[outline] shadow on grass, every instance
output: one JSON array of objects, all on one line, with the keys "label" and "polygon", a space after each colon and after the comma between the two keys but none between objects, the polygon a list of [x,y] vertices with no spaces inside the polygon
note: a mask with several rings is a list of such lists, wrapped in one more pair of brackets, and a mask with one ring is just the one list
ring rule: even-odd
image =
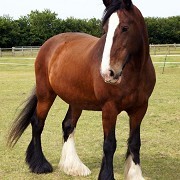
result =
[{"label": "shadow on grass", "polygon": [[147,179],[158,180],[179,180],[180,178],[180,172],[179,174],[180,166],[180,158],[175,158],[160,154],[148,155],[147,154],[141,156],[141,162],[143,173],[143,174]]},{"label": "shadow on grass", "polygon": [[[160,154],[149,155],[147,154],[142,154],[141,157],[141,163],[143,174],[146,180],[178,180],[180,179],[180,175],[179,171],[180,167],[180,158],[175,158]],[[84,162],[86,162],[85,164],[91,169],[92,173],[95,173],[93,175],[83,179],[93,179],[95,176],[97,179],[101,164],[101,158],[94,156],[91,157],[88,157],[84,158]],[[115,155],[114,164],[114,168],[115,178],[118,180],[124,179],[124,174],[123,176],[124,170],[125,156],[123,155],[118,156],[118,154]]]},{"label": "shadow on grass", "polygon": [[[13,177],[20,177],[28,179],[48,179],[79,180],[93,180],[97,179],[100,169],[101,165],[102,155],[101,153],[94,153],[90,155],[83,156],[82,161],[89,167],[92,172],[91,176],[85,177],[73,177],[66,175],[61,171],[60,171],[58,167],[59,159],[60,157],[56,155],[48,158],[47,154],[47,158],[53,166],[54,172],[50,174],[42,175],[37,175],[29,172],[27,165],[25,165],[24,160],[21,155],[21,162],[17,161],[17,165],[15,166],[10,166],[8,165],[2,169],[2,172],[0,169],[0,176],[1,178],[1,174],[4,179],[10,179]],[[180,167],[180,157],[176,156],[173,157],[166,154],[159,153],[155,154],[151,153],[152,154],[146,154],[142,153],[141,156],[141,163],[143,174],[146,180],[178,180],[180,179],[180,175],[179,171]],[[122,180],[124,179],[123,174],[124,172],[125,154],[117,152],[114,157],[114,171],[116,180]],[[10,157],[14,159],[13,155],[7,155],[7,158]],[[13,165],[12,161],[10,165]]]}]

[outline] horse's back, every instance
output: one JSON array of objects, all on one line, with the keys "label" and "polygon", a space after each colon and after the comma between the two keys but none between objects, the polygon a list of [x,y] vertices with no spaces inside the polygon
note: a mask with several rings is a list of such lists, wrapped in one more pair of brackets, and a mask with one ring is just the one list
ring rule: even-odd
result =
[{"label": "horse's back", "polygon": [[[81,61],[82,58],[87,59],[88,53],[96,42],[97,42],[98,38],[95,37],[84,33],[63,33],[54,36],[46,41],[41,47],[36,59],[35,64],[36,75],[41,72],[44,67],[49,72],[51,68],[52,70],[53,65],[57,63],[60,64],[64,62],[65,60],[69,62],[74,60],[75,62]],[[87,57],[83,58],[83,56]]]},{"label": "horse's back", "polygon": [[[50,57],[54,56],[55,50],[56,52],[58,48],[64,44],[70,43],[74,43],[78,44],[78,42],[81,43],[81,50],[83,45],[88,45],[88,43],[94,42],[98,40],[99,39],[95,37],[88,34],[82,33],[74,33],[70,32],[68,33],[62,33],[54,36],[47,40],[42,46],[38,54],[38,56],[45,56],[49,59]],[[42,59],[37,57],[36,61],[41,61]]]},{"label": "horse's back", "polygon": [[[48,82],[48,88],[52,89],[53,91],[69,104],[76,102],[85,108],[90,109],[96,109],[96,99],[94,92],[91,70],[94,65],[92,56],[91,51],[94,47],[98,40],[98,38],[87,34],[81,33],[64,33],[55,36],[49,39],[42,47],[37,58],[36,63],[36,78],[40,79],[36,79],[37,83],[41,81]],[[86,107],[88,103],[90,107]],[[95,107],[92,107],[90,104],[91,104]],[[70,98],[72,101],[69,100],[69,96]]]}]

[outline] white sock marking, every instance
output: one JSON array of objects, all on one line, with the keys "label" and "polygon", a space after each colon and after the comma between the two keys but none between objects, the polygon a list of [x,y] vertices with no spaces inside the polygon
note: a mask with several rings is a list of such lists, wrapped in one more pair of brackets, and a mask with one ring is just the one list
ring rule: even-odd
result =
[{"label": "white sock marking", "polygon": [[130,154],[126,161],[125,168],[125,172],[124,170],[125,176],[125,180],[144,180],[143,175],[142,177],[142,172],[139,164],[136,165],[133,160],[131,155]]},{"label": "white sock marking", "polygon": [[62,155],[59,164],[60,169],[62,169],[66,174],[74,176],[86,176],[90,174],[91,174],[91,172],[88,167],[85,166],[81,161],[78,156],[75,148],[74,137],[74,131],[71,135],[70,133],[68,140],[64,143],[62,150]]},{"label": "white sock marking", "polygon": [[116,12],[112,14],[109,19],[108,30],[105,43],[104,49],[102,57],[101,69],[101,73],[104,74],[108,69],[109,71],[110,65],[110,54],[113,42],[113,39],[115,31],[120,22],[119,19],[117,12]]}]

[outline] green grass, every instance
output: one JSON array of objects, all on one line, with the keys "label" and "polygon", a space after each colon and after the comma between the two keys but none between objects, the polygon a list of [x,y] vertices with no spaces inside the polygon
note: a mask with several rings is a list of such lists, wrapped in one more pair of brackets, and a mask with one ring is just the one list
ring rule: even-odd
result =
[{"label": "green grass", "polygon": [[168,56],[166,57],[166,55],[162,56],[164,55],[160,56],[156,56],[152,55],[151,57],[154,63],[155,62],[164,62],[165,61],[165,57],[166,58],[166,62],[180,62],[180,56]]},{"label": "green grass", "polygon": [[[31,126],[27,129],[17,144],[13,149],[7,149],[6,144],[7,133],[12,121],[20,109],[18,107],[29,94],[35,84],[34,69],[33,65],[34,59],[16,59],[12,58],[6,59],[0,58],[0,63],[8,62],[9,64],[0,64],[0,139],[0,179],[5,180],[17,179],[20,180],[40,179],[54,180],[58,179],[67,180],[92,180],[97,179],[101,164],[103,135],[101,121],[101,112],[84,111],[78,123],[76,131],[76,149],[82,161],[91,169],[92,173],[89,177],[71,177],[66,175],[58,169],[58,165],[60,157],[62,145],[62,138],[61,123],[65,115],[68,106],[61,100],[57,98],[49,113],[43,133],[42,140],[43,150],[47,158],[52,164],[54,168],[54,172],[46,175],[38,175],[30,173],[27,166],[24,161],[26,149],[31,138]],[[156,64],[157,83],[149,103],[149,109],[142,123],[141,130],[142,147],[141,150],[141,161],[143,173],[146,179],[157,180],[180,180],[180,143],[179,145],[180,122],[180,65],[177,64],[173,66],[167,65],[164,74],[162,74],[162,64]],[[114,159],[114,166],[115,178],[119,180],[123,179],[124,159],[127,147],[126,143],[128,136],[128,119],[127,114],[123,113],[118,116],[116,135],[117,137],[117,148]],[[161,61],[160,57],[153,57],[153,61]],[[172,61],[178,61],[179,57],[173,57]],[[11,63],[19,63],[17,64],[10,64]]]}]

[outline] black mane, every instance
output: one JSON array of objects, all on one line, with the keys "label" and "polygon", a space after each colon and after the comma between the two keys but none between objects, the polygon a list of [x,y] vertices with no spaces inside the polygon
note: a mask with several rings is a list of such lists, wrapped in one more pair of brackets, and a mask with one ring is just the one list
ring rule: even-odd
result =
[{"label": "black mane", "polygon": [[112,0],[112,3],[108,6],[106,8],[103,15],[102,22],[103,27],[104,25],[107,21],[111,15],[111,14],[120,9],[122,4],[121,0]]}]

